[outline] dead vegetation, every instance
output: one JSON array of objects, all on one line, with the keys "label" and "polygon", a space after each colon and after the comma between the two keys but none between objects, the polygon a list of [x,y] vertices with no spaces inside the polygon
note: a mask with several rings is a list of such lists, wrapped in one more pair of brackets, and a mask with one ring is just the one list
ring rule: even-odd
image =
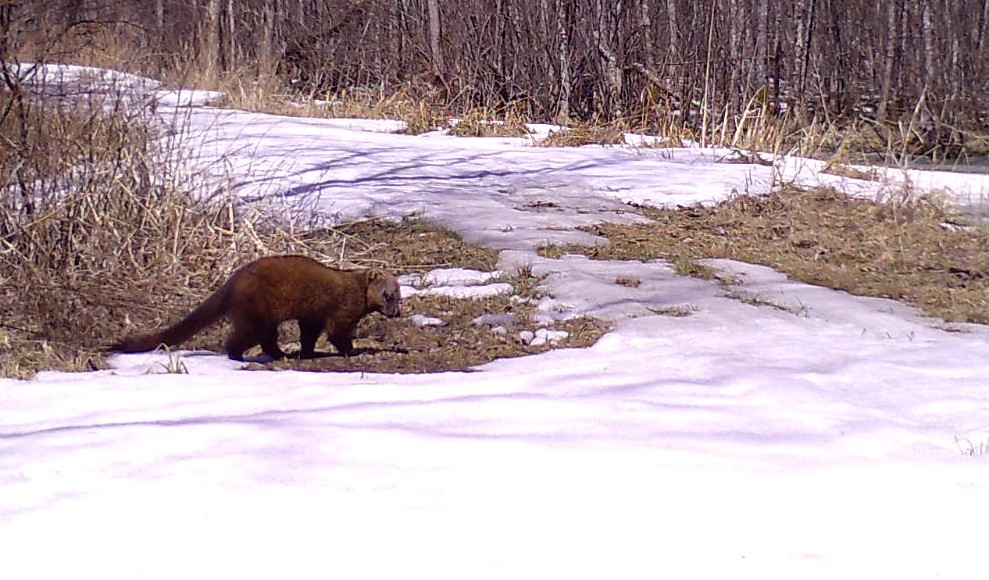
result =
[{"label": "dead vegetation", "polygon": [[669,260],[681,274],[711,278],[712,271],[695,261],[700,258],[726,258],[770,266],[800,280],[865,296],[892,298],[921,308],[924,312],[951,321],[989,324],[989,233],[982,227],[960,227],[949,209],[930,196],[876,201],[854,198],[833,190],[785,188],[768,196],[740,195],[712,207],[697,206],[668,209],[638,208],[653,222],[633,225],[602,224],[592,231],[608,238],[609,244],[597,247],[566,247],[562,251],[584,254],[597,259],[644,260],[659,258]]},{"label": "dead vegetation", "polygon": [[[276,221],[238,208],[233,200],[206,203],[193,198],[177,175],[169,174],[167,143],[146,120],[144,111],[131,111],[99,98],[69,105],[10,91],[2,95],[4,115],[0,128],[4,136],[0,148],[0,374],[25,377],[41,369],[83,370],[103,366],[100,349],[130,325],[154,325],[172,313],[167,305],[192,304],[217,285],[234,266],[263,254],[301,252],[336,257],[342,238],[294,234],[280,227]],[[352,260],[360,260],[361,252],[352,253]]]},{"label": "dead vegetation", "polygon": [[407,219],[401,222],[378,219],[369,219],[346,224],[327,231],[322,235],[341,237],[347,244],[351,255],[360,256],[363,264],[372,264],[388,268],[397,268],[402,273],[456,267],[488,271],[494,270],[499,254],[494,250],[471,245],[466,243],[451,231],[417,219]]},{"label": "dead vegetation", "polygon": [[530,131],[525,125],[525,116],[514,107],[509,106],[495,109],[483,108],[476,108],[470,110],[450,124],[450,134],[457,136],[472,137],[523,137],[529,135]]},{"label": "dead vegetation", "polygon": [[169,85],[225,91],[229,106],[294,115],[396,119],[404,121],[410,134],[446,128],[458,135],[520,134],[520,122],[552,122],[570,128],[555,133],[546,145],[615,143],[620,133],[602,126],[663,137],[672,147],[682,141],[819,157],[839,154],[839,163],[858,163],[840,153],[865,154],[872,161],[903,166],[917,159],[950,164],[983,161],[988,153],[986,92],[972,89],[989,76],[989,65],[980,58],[989,18],[969,18],[965,2],[829,3],[825,6],[802,0],[721,4],[656,2],[619,3],[607,10],[602,3],[555,3],[506,0],[493,9],[488,3],[321,0],[293,3],[196,1],[183,3],[122,0],[110,3],[85,0],[28,0],[0,3],[0,54],[4,62],[41,60],[108,67],[156,78]]},{"label": "dead vegetation", "polygon": [[576,147],[588,145],[620,145],[625,144],[625,130],[620,124],[608,123],[587,123],[549,132],[547,137],[539,142],[539,146],[550,147]]}]

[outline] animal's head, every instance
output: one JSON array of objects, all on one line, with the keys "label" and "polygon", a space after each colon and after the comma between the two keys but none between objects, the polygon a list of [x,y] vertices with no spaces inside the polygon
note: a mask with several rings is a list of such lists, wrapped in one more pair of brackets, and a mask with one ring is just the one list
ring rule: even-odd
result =
[{"label": "animal's head", "polygon": [[368,310],[372,312],[377,311],[388,317],[400,317],[400,303],[401,299],[399,285],[395,277],[385,270],[374,268],[366,271]]}]

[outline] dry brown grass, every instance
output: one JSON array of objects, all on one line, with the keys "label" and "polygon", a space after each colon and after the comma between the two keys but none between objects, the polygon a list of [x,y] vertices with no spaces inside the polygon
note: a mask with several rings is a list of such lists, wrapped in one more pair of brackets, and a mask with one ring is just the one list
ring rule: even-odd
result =
[{"label": "dry brown grass", "polygon": [[387,95],[370,89],[356,88],[326,95],[294,93],[273,76],[248,76],[232,75],[211,84],[224,93],[224,97],[213,103],[218,106],[286,116],[310,118],[345,118],[395,120],[405,123],[400,133],[414,135],[452,127],[450,114],[445,106],[438,103],[439,98],[433,89],[409,85]]},{"label": "dry brown grass", "polygon": [[93,101],[72,109],[33,100],[13,103],[0,129],[6,137],[0,150],[0,345],[0,374],[25,377],[41,369],[81,370],[103,366],[101,348],[128,325],[158,324],[167,312],[166,303],[190,303],[218,284],[234,265],[266,253],[305,252],[338,256],[341,238],[307,239],[289,234],[272,220],[235,209],[233,202],[211,203],[195,201],[169,173],[159,141],[141,117]]},{"label": "dry brown grass", "polygon": [[326,235],[342,236],[348,245],[349,254],[360,256],[361,263],[399,269],[403,273],[441,268],[458,267],[489,271],[494,269],[498,259],[498,251],[468,244],[447,229],[417,219],[407,219],[400,222],[383,219],[369,219],[342,225],[330,231]]},{"label": "dry brown grass", "polygon": [[479,108],[468,111],[459,118],[450,124],[450,134],[457,136],[474,137],[521,137],[531,134],[525,123],[524,117],[515,107],[505,107],[497,109]]},{"label": "dry brown grass", "polygon": [[550,131],[546,138],[541,140],[536,144],[546,147],[578,147],[588,145],[625,145],[625,135],[626,129],[623,124],[605,123],[582,124],[556,131]]},{"label": "dry brown grass", "polygon": [[983,228],[959,228],[946,225],[954,219],[950,211],[934,199],[920,198],[879,202],[853,198],[830,189],[803,190],[788,188],[768,196],[741,195],[712,207],[697,206],[667,210],[639,208],[653,222],[635,225],[602,224],[593,231],[608,238],[609,245],[597,247],[569,247],[564,250],[601,259],[668,259],[684,274],[710,276],[711,272],[693,261],[699,258],[727,258],[771,266],[797,279],[859,295],[892,298],[916,306],[948,321],[989,324],[989,234]]},{"label": "dry brown grass", "polygon": [[875,167],[867,169],[862,169],[843,163],[832,160],[825,164],[821,172],[849,178],[867,181],[881,181],[881,176],[879,169]]}]

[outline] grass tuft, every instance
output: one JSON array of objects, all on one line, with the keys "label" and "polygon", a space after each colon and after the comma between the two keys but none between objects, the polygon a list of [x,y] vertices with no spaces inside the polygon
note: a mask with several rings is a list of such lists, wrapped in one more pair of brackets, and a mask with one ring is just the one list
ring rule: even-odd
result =
[{"label": "grass tuft", "polygon": [[505,112],[483,108],[472,109],[450,124],[450,134],[457,136],[472,137],[523,137],[531,133],[525,125],[523,118],[514,108],[509,107]]},{"label": "grass tuft", "polygon": [[546,138],[540,140],[537,144],[544,147],[578,147],[588,145],[624,145],[626,128],[620,123],[588,123],[549,132]]},{"label": "grass tuft", "polygon": [[714,279],[718,278],[717,274],[715,270],[696,261],[683,254],[676,254],[670,258],[670,263],[676,273],[683,276],[688,276],[705,279]]}]

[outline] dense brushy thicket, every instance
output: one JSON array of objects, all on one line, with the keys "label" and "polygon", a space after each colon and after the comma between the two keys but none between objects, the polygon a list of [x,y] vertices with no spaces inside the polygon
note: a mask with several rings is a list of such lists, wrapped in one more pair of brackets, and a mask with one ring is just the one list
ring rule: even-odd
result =
[{"label": "dense brushy thicket", "polygon": [[217,74],[253,69],[264,75],[277,74],[288,88],[310,94],[371,91],[383,97],[410,90],[454,111],[511,106],[526,109],[534,120],[607,121],[620,119],[631,127],[681,133],[723,143],[754,115],[816,118],[838,123],[862,119],[894,131],[913,150],[951,156],[972,140],[967,131],[982,131],[989,98],[983,87],[989,79],[987,48],[989,4],[958,0],[891,0],[879,3],[838,0],[468,0],[453,2],[434,0],[152,0],[27,0],[0,7],[19,34],[7,41],[18,48],[59,46],[74,58],[93,47],[130,56],[121,63],[144,73],[164,74],[190,66]]},{"label": "dense brushy thicket", "polygon": [[216,271],[194,269],[206,259],[229,261],[235,259],[237,245],[229,234],[233,229],[220,208],[196,202],[180,189],[161,153],[162,142],[147,119],[147,110],[122,107],[122,99],[95,96],[72,103],[31,91],[13,67],[3,64],[4,91],[0,93],[0,342],[0,374],[26,375],[40,368],[85,368],[98,364],[100,344],[122,327],[129,313],[140,315],[160,310],[155,298],[163,295],[182,296],[215,282]]}]

